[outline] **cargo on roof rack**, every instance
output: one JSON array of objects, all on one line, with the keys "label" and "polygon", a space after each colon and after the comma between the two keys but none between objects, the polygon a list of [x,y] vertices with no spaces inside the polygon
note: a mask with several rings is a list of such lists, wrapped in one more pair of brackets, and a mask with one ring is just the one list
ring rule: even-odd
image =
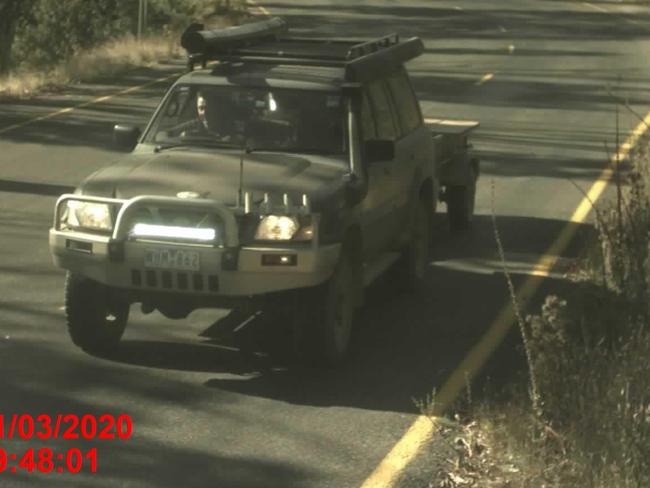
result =
[{"label": "cargo on roof rack", "polygon": [[397,34],[390,34],[376,39],[366,40],[355,40],[339,38],[315,38],[295,37],[289,36],[287,23],[281,18],[275,17],[268,20],[223,29],[205,30],[202,24],[191,24],[181,36],[181,45],[188,51],[188,66],[191,71],[198,62],[205,68],[208,61],[217,61],[231,63],[249,62],[253,63],[316,66],[335,66],[344,68],[346,81],[362,82],[376,77],[382,73],[396,70],[404,63],[422,54],[424,45],[419,38],[414,37],[402,42]]}]

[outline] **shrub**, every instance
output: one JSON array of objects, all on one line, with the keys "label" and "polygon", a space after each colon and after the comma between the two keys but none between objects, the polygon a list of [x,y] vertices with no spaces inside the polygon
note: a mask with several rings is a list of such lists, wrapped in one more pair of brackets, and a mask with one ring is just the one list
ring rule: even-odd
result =
[{"label": "shrub", "polygon": [[597,209],[598,258],[589,263],[588,279],[576,282],[575,290],[566,300],[548,296],[540,315],[528,319],[529,343],[541,402],[542,422],[553,432],[559,432],[568,450],[566,454],[586,479],[585,486],[608,487],[650,487],[650,378],[648,366],[650,355],[649,293],[650,269],[649,249],[650,243],[650,141],[646,139],[640,143],[632,159],[632,166],[625,176],[625,187],[618,186],[620,198]]},{"label": "shrub", "polygon": [[[137,30],[138,8],[138,1],[112,0],[59,0],[55,2],[48,0],[36,0],[27,14],[18,25],[13,50],[14,63],[25,68],[43,68],[68,59],[74,54],[114,39],[134,34]],[[189,23],[192,19],[204,17],[212,13],[241,12],[244,8],[244,1],[214,0],[148,0],[147,29],[145,33],[156,34],[178,30]]]}]

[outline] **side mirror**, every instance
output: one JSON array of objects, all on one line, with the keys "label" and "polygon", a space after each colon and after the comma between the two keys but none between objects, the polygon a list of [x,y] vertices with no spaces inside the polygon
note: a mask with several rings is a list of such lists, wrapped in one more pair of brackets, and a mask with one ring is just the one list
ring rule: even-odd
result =
[{"label": "side mirror", "polygon": [[395,145],[394,141],[386,140],[367,140],[364,145],[364,161],[367,163],[372,163],[382,161],[389,161],[394,159],[395,155]]},{"label": "side mirror", "polygon": [[124,151],[132,151],[135,147],[140,137],[141,133],[140,129],[134,126],[118,124],[114,126],[113,135],[114,144],[117,148]]}]

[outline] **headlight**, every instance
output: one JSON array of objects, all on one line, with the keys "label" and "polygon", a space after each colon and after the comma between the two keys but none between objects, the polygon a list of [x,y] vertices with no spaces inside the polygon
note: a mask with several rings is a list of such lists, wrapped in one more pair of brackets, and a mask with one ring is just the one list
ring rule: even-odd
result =
[{"label": "headlight", "polygon": [[270,215],[263,217],[258,225],[255,235],[255,240],[286,241],[290,240],[299,241],[308,241],[312,239],[313,235],[313,229],[311,221],[301,225],[300,221],[295,217],[285,216]]},{"label": "headlight", "polygon": [[68,200],[67,205],[67,210],[63,218],[63,222],[72,228],[82,228],[96,230],[112,231],[112,223],[111,214],[109,205],[97,203],[85,202],[74,200]]}]

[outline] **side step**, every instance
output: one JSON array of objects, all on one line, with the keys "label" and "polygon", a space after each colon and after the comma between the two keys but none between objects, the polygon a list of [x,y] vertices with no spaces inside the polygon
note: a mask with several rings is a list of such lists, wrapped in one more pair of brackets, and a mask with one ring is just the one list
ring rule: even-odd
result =
[{"label": "side step", "polygon": [[364,263],[363,274],[363,278],[364,287],[368,287],[372,283],[391,266],[398,261],[401,256],[399,252],[391,252],[389,253],[381,254],[373,262]]}]

